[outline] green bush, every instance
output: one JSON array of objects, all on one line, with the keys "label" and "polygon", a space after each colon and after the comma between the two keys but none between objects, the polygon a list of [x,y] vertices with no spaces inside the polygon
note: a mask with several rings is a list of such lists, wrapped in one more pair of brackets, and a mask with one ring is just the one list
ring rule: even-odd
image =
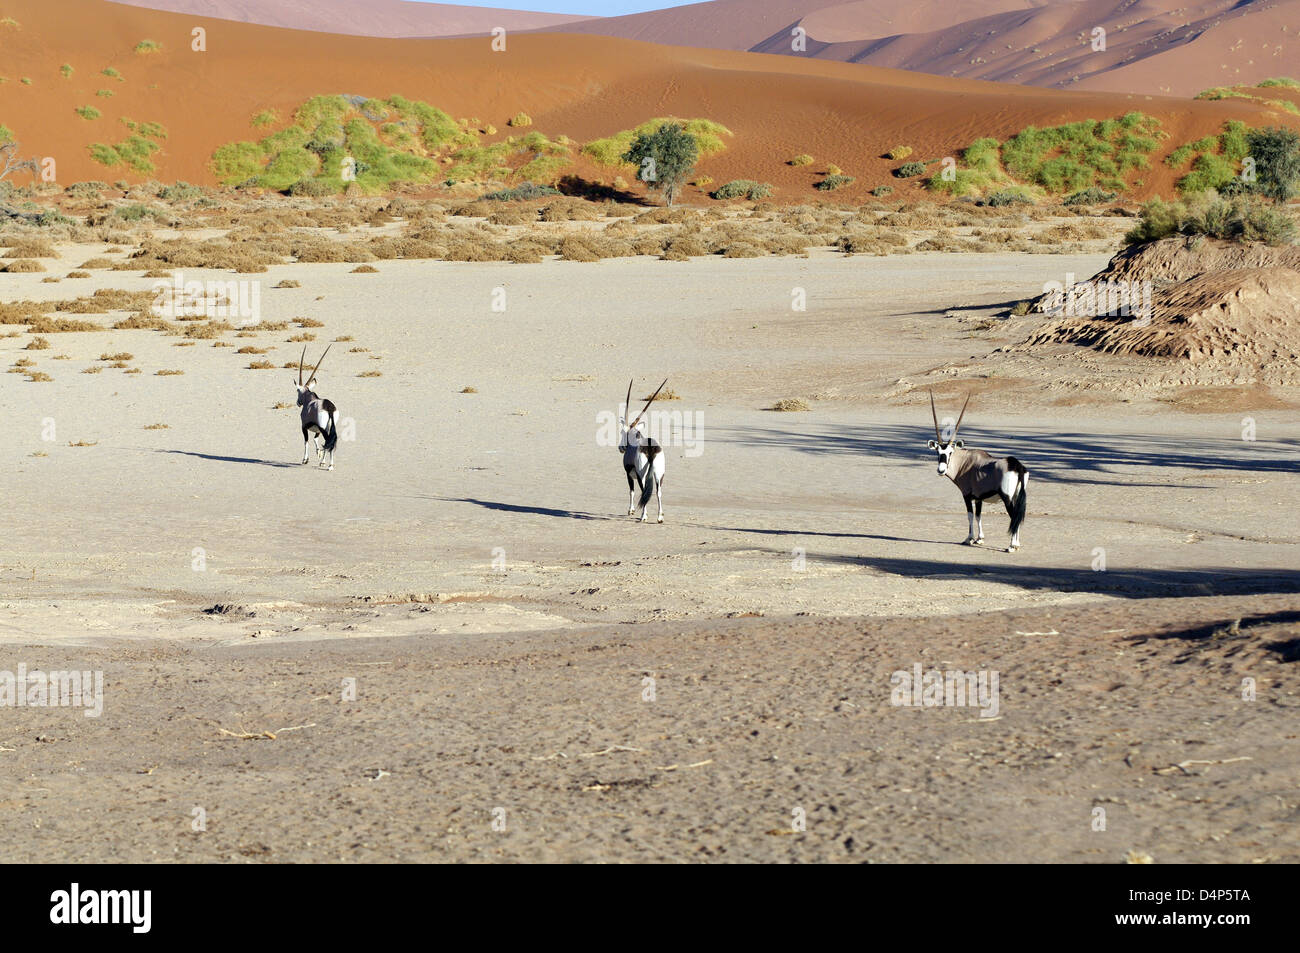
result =
[{"label": "green bush", "polygon": [[826,176],[823,180],[813,184],[816,189],[824,191],[833,191],[851,184],[855,181],[855,177],[842,174],[834,174]]},{"label": "green bush", "polygon": [[1250,189],[1278,202],[1285,202],[1295,194],[1300,183],[1300,136],[1293,130],[1285,128],[1252,129],[1245,138],[1249,154],[1255,161],[1256,181]]},{"label": "green bush", "polygon": [[893,193],[894,189],[892,186],[886,185],[873,188],[870,193],[872,196],[879,197],[886,196]]},{"label": "green bush", "polygon": [[753,180],[733,180],[722,185],[710,195],[715,199],[722,200],[740,198],[755,200],[769,197],[773,190],[771,185]]},{"label": "green bush", "polygon": [[914,162],[906,163],[894,170],[893,173],[897,178],[908,178],[923,174],[926,170],[926,164],[922,162]]},{"label": "green bush", "polygon": [[74,111],[82,118],[89,121],[100,118],[101,112],[92,106],[87,105],[78,107]]},{"label": "green bush", "polygon": [[672,123],[680,125],[684,131],[695,139],[696,147],[700,156],[708,157],[724,150],[726,145],[722,137],[733,135],[730,130],[718,123],[705,119],[682,120],[673,118],[655,118],[632,129],[624,130],[606,138],[594,140],[583,146],[582,152],[600,164],[610,166],[624,165],[623,156],[638,136],[651,134],[665,124]]},{"label": "green bush", "polygon": [[804,166],[812,164],[814,160],[813,156],[806,154],[801,154],[795,156],[788,160],[788,164],[792,166]]},{"label": "green bush", "polygon": [[1021,204],[1031,205],[1036,204],[1036,198],[1028,189],[1018,186],[1014,186],[994,192],[977,201],[976,205],[992,207],[1000,207]]},{"label": "green bush", "polygon": [[1146,204],[1141,211],[1138,224],[1125,235],[1126,244],[1139,244],[1179,235],[1203,235],[1228,241],[1257,242],[1278,245],[1291,242],[1296,234],[1296,222],[1281,208],[1264,204],[1247,197],[1224,199],[1211,190],[1186,201],[1167,203],[1157,197]]},{"label": "green bush", "polygon": [[490,201],[524,201],[563,194],[557,189],[548,185],[540,185],[527,181],[511,188],[487,193],[481,196],[479,200]]},{"label": "green bush", "polygon": [[1109,192],[1103,189],[1095,187],[1089,187],[1072,194],[1064,199],[1063,204],[1067,206],[1074,206],[1097,205],[1113,202],[1118,196],[1116,192]]},{"label": "green bush", "polygon": [[1290,77],[1277,77],[1264,80],[1255,85],[1260,88],[1277,87],[1283,87],[1300,88],[1300,82]]}]

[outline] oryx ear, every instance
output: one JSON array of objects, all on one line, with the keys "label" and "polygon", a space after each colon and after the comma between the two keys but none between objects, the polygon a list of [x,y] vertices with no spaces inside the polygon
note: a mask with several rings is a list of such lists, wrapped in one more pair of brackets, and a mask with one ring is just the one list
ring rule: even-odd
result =
[{"label": "oryx ear", "polygon": [[938,444],[934,439],[928,440],[928,448],[934,450],[932,449],[937,449]]}]

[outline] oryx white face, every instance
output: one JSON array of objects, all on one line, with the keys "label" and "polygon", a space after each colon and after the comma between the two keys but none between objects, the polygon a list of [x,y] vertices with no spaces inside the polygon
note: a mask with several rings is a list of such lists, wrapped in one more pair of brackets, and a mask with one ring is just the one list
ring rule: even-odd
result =
[{"label": "oryx white face", "polygon": [[937,475],[946,475],[952,462],[952,457],[954,450],[964,449],[964,440],[950,440],[943,442],[931,439],[928,443],[928,447],[937,452]]}]

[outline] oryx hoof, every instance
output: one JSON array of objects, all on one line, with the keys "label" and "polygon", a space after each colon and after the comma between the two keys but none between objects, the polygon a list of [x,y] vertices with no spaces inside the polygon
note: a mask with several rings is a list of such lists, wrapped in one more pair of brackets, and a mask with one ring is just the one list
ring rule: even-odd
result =
[{"label": "oryx hoof", "polygon": [[662,524],[664,521],[664,517],[661,513],[657,518],[657,523],[658,523]]},{"label": "oryx hoof", "polygon": [[962,541],[961,545],[972,546],[977,544],[977,541],[973,538],[969,537]]}]

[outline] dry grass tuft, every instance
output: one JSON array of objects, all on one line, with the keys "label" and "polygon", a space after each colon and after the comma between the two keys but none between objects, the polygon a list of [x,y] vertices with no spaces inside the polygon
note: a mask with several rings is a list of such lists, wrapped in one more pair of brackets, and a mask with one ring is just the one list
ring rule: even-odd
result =
[{"label": "dry grass tuft", "polygon": [[273,362],[262,360],[257,360],[249,363],[248,368],[253,370],[274,369],[275,367]]},{"label": "dry grass tuft", "polygon": [[143,429],[148,430],[153,430],[170,429],[169,425],[164,423],[152,423],[154,424],[145,425]]},{"label": "dry grass tuft", "polygon": [[43,272],[47,270],[40,262],[29,258],[22,258],[10,262],[3,270],[8,273],[26,273]]},{"label": "dry grass tuft", "polygon": [[39,238],[26,238],[13,241],[7,248],[1,257],[10,258],[57,258],[58,254],[51,243],[47,240]]},{"label": "dry grass tuft", "polygon": [[379,270],[368,264],[362,264],[351,270],[351,274],[378,274]]},{"label": "dry grass tuft", "polygon": [[174,369],[161,369],[156,372],[156,376],[178,376],[184,374],[184,370]]},{"label": "dry grass tuft", "polygon": [[102,353],[99,358],[100,361],[109,362],[115,362],[128,361],[133,359],[134,355],[128,352],[124,352],[106,353]]},{"label": "dry grass tuft", "polygon": [[37,336],[30,342],[26,345],[25,350],[45,350],[51,347],[50,342],[44,337]]},{"label": "dry grass tuft", "polygon": [[32,371],[27,373],[27,380],[30,382],[50,382],[54,379],[44,372],[38,371]]},{"label": "dry grass tuft", "polygon": [[375,370],[361,372],[357,377],[368,378],[376,378],[382,376],[382,372]]},{"label": "dry grass tuft", "polygon": [[781,412],[798,412],[809,411],[810,407],[806,402],[798,398],[787,398],[779,400],[768,409],[772,411]]},{"label": "dry grass tuft", "polygon": [[474,394],[478,393],[477,387],[469,386],[465,386],[459,393],[466,394]]},{"label": "dry grass tuft", "polygon": [[275,285],[273,287],[277,289],[287,289],[300,288],[301,286],[299,281],[292,279],[283,279]]}]

